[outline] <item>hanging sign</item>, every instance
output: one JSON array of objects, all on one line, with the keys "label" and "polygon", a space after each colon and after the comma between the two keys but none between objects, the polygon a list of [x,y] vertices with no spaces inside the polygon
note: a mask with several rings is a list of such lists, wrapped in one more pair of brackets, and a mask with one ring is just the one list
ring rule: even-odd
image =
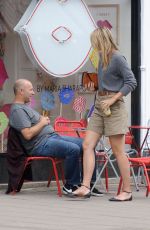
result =
[{"label": "hanging sign", "polygon": [[74,1],[66,0],[42,0],[38,1],[36,0],[32,0],[29,6],[24,14],[18,23],[15,27],[14,30],[18,32],[20,36],[23,43],[23,46],[29,58],[36,68],[40,68],[51,76],[59,77],[60,78],[72,75],[79,71],[89,59],[89,55],[91,51],[90,35],[96,27],[96,25],[91,15],[87,6],[83,0],[72,0]]}]

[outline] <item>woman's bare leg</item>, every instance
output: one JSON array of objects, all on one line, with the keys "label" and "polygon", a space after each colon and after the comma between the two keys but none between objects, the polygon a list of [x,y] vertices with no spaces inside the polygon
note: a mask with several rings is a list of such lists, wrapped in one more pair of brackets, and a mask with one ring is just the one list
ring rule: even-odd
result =
[{"label": "woman's bare leg", "polygon": [[95,165],[95,157],[94,150],[97,143],[100,137],[100,135],[92,131],[87,130],[85,139],[83,143],[83,183],[81,183],[85,186],[82,186],[73,193],[75,194],[79,194],[84,195],[89,192],[91,179],[92,177]]},{"label": "woman's bare leg", "polygon": [[112,149],[113,152],[115,156],[119,167],[120,173],[122,177],[123,182],[123,186],[122,193],[121,193],[116,197],[119,199],[126,199],[131,196],[131,195],[132,194],[123,192],[123,191],[130,192],[131,192],[130,179],[130,169],[128,160],[126,155],[124,151],[125,143],[125,139],[124,135],[113,135],[115,136],[110,136],[109,138]]}]

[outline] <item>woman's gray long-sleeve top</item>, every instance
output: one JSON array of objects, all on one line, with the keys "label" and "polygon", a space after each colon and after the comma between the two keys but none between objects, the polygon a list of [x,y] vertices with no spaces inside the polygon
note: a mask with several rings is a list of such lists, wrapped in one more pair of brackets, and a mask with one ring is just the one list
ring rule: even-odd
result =
[{"label": "woman's gray long-sleeve top", "polygon": [[106,70],[103,70],[101,64],[99,63],[98,75],[99,87],[99,91],[104,91],[104,90],[116,92],[120,92],[125,96],[129,93],[133,91],[136,87],[137,86],[137,82],[132,71],[129,66],[124,56],[122,55],[117,51],[115,51],[112,56],[111,60]]}]

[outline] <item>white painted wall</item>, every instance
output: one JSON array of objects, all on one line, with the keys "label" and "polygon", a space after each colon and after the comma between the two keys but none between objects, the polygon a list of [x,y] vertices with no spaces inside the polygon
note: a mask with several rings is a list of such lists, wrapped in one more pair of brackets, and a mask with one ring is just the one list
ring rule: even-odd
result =
[{"label": "white painted wall", "polygon": [[[150,87],[150,44],[149,39],[150,41],[150,34],[149,30],[150,26],[150,15],[149,11],[150,7],[150,1],[148,0],[145,0],[141,1],[141,103],[140,101],[141,107],[141,125],[146,126],[148,123],[149,118],[150,120],[150,110],[149,101],[150,95],[149,97]],[[141,131],[141,140],[143,140],[144,135],[145,131]]]},{"label": "white painted wall", "polygon": [[145,0],[141,1],[142,10],[141,21],[141,125],[146,125],[149,118],[150,120],[150,110],[149,101],[150,95],[149,97],[150,88],[149,90],[150,82],[150,56],[149,58],[150,50],[150,41],[149,43],[150,37],[149,27],[150,25],[149,17],[150,1],[149,0]]}]

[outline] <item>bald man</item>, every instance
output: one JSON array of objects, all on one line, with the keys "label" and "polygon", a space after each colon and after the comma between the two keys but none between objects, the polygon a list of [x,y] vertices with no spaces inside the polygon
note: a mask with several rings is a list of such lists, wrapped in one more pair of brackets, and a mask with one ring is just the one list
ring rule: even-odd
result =
[{"label": "bald man", "polygon": [[[68,194],[77,189],[77,185],[80,184],[80,174],[79,159],[82,154],[82,139],[66,136],[61,136],[56,133],[53,128],[50,124],[50,120],[49,117],[42,116],[37,112],[29,106],[32,97],[35,93],[34,92],[33,86],[31,82],[25,79],[18,79],[14,85],[14,92],[15,96],[14,101],[11,108],[10,115],[10,126],[17,130],[20,137],[21,142],[25,149],[28,155],[41,156],[48,156],[61,158],[65,158],[65,175],[66,183],[63,188],[64,194]],[[98,190],[96,194],[102,195]]]}]

